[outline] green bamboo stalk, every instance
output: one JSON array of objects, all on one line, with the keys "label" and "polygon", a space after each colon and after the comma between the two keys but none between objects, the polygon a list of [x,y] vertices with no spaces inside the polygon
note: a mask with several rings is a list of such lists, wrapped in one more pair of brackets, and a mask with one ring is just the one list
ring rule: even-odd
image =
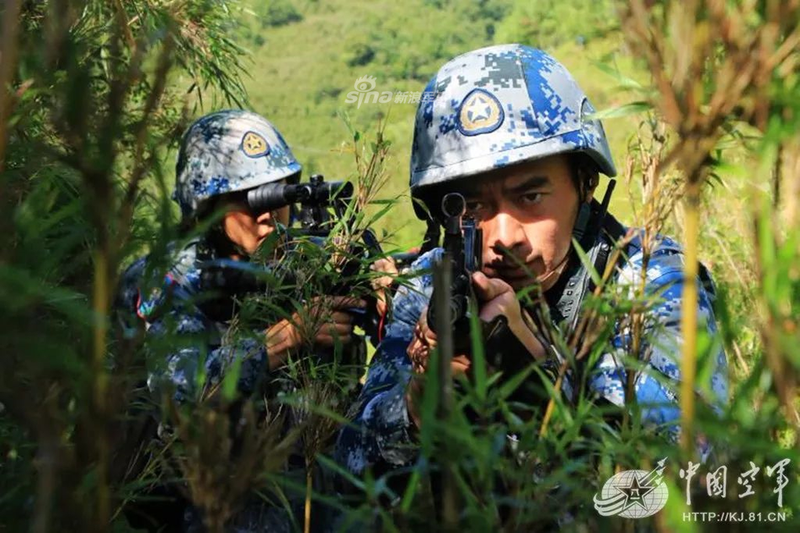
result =
[{"label": "green bamboo stalk", "polygon": [[313,486],[313,463],[307,462],[306,467],[306,492],[305,497],[304,520],[304,533],[310,533],[311,529],[311,501]]},{"label": "green bamboo stalk", "polygon": [[[12,217],[14,201],[10,197],[10,191],[2,174],[5,168],[5,155],[8,138],[8,122],[14,102],[14,97],[10,89],[16,72],[19,20],[21,0],[6,0],[4,4],[3,23],[0,36],[0,235],[8,239],[13,233],[13,221]],[[0,246],[0,263],[6,257],[11,246]]]},{"label": "green bamboo stalk", "polygon": [[685,242],[684,255],[685,261],[682,299],[681,328],[683,340],[681,366],[680,409],[681,407],[681,448],[687,455],[692,451],[693,433],[693,426],[695,414],[695,396],[697,336],[697,316],[698,294],[697,280],[698,274],[698,252],[699,212],[701,181],[697,176],[690,176],[686,183],[685,194],[685,221],[684,232]]},{"label": "green bamboo stalk", "polygon": [[17,40],[19,25],[19,14],[21,6],[21,0],[9,0],[3,3],[5,5],[3,18],[2,37],[0,41],[0,173],[4,168],[4,158],[8,132],[6,130],[13,102],[13,97],[10,88],[15,75],[17,51]]}]

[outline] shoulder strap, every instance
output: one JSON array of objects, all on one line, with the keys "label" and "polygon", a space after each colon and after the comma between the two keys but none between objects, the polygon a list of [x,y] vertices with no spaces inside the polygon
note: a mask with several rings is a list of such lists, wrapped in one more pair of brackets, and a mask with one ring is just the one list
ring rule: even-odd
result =
[{"label": "shoulder strap", "polygon": [[[589,272],[579,261],[566,283],[562,293],[555,307],[569,331],[577,327],[581,305],[586,295],[592,292],[595,287]],[[587,255],[596,272],[603,274],[606,268],[608,259],[615,242],[625,235],[625,227],[611,215],[606,214],[601,231],[592,232],[593,241],[587,251]]]}]

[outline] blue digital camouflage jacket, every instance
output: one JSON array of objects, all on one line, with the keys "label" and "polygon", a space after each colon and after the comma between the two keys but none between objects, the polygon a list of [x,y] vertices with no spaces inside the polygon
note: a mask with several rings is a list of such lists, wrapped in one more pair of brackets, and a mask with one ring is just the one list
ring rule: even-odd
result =
[{"label": "blue digital camouflage jacket", "polygon": [[[412,339],[414,327],[430,299],[433,280],[429,270],[442,252],[436,249],[420,257],[412,266],[413,271],[425,272],[400,289],[394,298],[392,322],[371,363],[357,414],[352,424],[341,431],[337,445],[337,460],[353,473],[360,474],[367,468],[377,465],[391,468],[411,465],[418,453],[409,431],[411,424],[404,395],[412,370],[406,349]],[[652,308],[642,353],[648,355],[646,370],[639,372],[635,380],[635,391],[644,422],[666,431],[671,438],[677,438],[680,430],[678,425],[677,386],[680,379],[679,363],[681,342],[680,324],[684,258],[678,243],[668,238],[661,238],[651,255],[646,270],[646,294],[660,294],[659,303]],[[618,406],[625,405],[625,373],[622,363],[623,347],[629,344],[629,333],[618,325],[613,340],[614,350],[602,355],[590,373],[588,386],[594,394]],[[617,280],[621,290],[631,290],[640,283],[643,254],[640,241],[635,237],[626,248],[626,261],[620,265]],[[728,389],[726,356],[721,346],[717,349],[710,385],[698,388],[710,388],[712,398],[705,398],[716,408],[727,401]],[[713,293],[699,284],[698,321],[713,335],[717,332],[712,307]],[[564,390],[572,388],[567,374]]]},{"label": "blue digital camouflage jacket", "polygon": [[[127,269],[121,279],[117,308],[134,312],[145,325],[148,341],[148,389],[157,399],[168,387],[177,403],[195,400],[218,385],[226,369],[238,359],[242,360],[238,385],[239,392],[246,396],[252,393],[268,372],[268,364],[263,331],[243,332],[231,338],[229,322],[211,319],[197,304],[202,295],[198,253],[205,245],[201,238],[188,243],[184,248],[173,252],[170,265],[163,277],[147,272],[147,257],[140,258]],[[132,317],[128,316],[126,327],[133,327]],[[157,341],[163,337],[163,344]]]}]

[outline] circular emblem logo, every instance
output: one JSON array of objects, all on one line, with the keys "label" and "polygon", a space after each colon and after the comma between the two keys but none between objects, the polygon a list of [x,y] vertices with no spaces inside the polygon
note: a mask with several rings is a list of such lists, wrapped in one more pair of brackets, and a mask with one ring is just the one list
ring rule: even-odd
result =
[{"label": "circular emblem logo", "polygon": [[249,157],[254,158],[261,157],[269,153],[269,144],[263,136],[255,132],[249,131],[244,136],[242,140],[241,147],[242,151]]},{"label": "circular emblem logo", "polygon": [[611,516],[616,515],[626,518],[641,518],[653,515],[659,511],[665,506],[668,495],[668,489],[662,478],[664,460],[653,471],[635,470],[629,470],[618,473],[606,481],[601,492],[594,497],[594,505],[599,514],[603,516]]},{"label": "circular emblem logo", "polygon": [[374,89],[376,85],[376,78],[371,76],[364,76],[357,78],[354,84],[354,88],[359,92],[366,92],[370,91]]},{"label": "circular emblem logo", "polygon": [[482,89],[473,89],[462,101],[459,107],[458,116],[458,121],[459,129],[462,134],[470,136],[494,131],[501,125],[504,119],[504,113],[501,104],[495,96],[488,92]]}]

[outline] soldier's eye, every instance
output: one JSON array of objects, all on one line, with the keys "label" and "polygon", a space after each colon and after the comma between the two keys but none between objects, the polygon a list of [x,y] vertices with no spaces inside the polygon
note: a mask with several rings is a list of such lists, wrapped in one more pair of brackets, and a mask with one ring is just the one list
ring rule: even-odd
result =
[{"label": "soldier's eye", "polygon": [[484,208],[484,204],[480,202],[476,201],[466,201],[466,209],[467,215],[472,216],[476,215]]},{"label": "soldier's eye", "polygon": [[526,206],[535,205],[541,202],[543,195],[541,192],[531,192],[521,195],[521,203]]}]

